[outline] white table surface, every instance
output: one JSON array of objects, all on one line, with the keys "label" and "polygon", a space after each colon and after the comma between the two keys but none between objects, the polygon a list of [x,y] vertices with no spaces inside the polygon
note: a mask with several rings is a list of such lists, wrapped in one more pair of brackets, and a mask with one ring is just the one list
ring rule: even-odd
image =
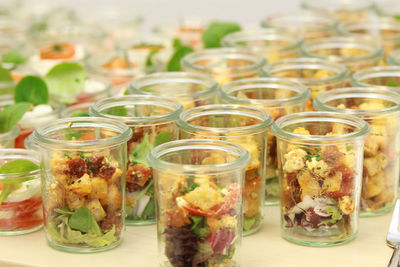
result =
[{"label": "white table surface", "polygon": [[[359,234],[355,240],[347,244],[341,246],[325,248],[315,248],[296,245],[288,242],[280,237],[279,226],[279,207],[265,207],[266,214],[263,228],[256,234],[243,238],[242,247],[242,267],[289,267],[293,266],[298,267],[371,267],[386,266],[393,250],[386,246],[385,239],[391,218],[391,214],[370,218],[361,218]],[[46,242],[43,230],[33,233],[21,236],[0,237],[0,266],[14,267],[27,266],[60,267],[91,267],[114,266],[123,267],[128,266],[153,267],[157,266],[157,255],[156,228],[153,226],[127,227],[124,241],[119,247],[106,252],[87,254],[75,254],[58,251],[49,247]]]}]

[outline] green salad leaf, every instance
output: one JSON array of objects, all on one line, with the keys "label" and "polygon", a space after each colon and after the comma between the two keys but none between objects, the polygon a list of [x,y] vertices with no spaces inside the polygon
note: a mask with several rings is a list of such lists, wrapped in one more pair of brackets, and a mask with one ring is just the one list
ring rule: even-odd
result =
[{"label": "green salad leaf", "polygon": [[394,17],[395,19],[400,20],[400,14],[396,14]]},{"label": "green salad leaf", "polygon": [[173,42],[174,52],[167,65],[167,71],[181,71],[181,60],[185,55],[194,51],[190,46],[187,46],[182,43],[180,39],[176,38],[175,38]]},{"label": "green salad leaf", "polygon": [[23,102],[27,102],[36,105],[43,104],[47,104],[49,99],[48,89],[46,83],[42,78],[35,76],[27,76],[23,78],[16,86],[14,90],[14,100],[16,103]]},{"label": "green salad leaf", "polygon": [[128,115],[128,111],[125,106],[114,106],[116,107],[112,107],[108,109],[107,109],[106,113],[110,115],[117,116],[126,116]]},{"label": "green salad leaf", "polygon": [[211,246],[211,243],[206,241],[204,242],[197,242],[197,251],[193,258],[193,265],[196,266],[202,266],[202,263],[206,263],[210,257],[211,258],[214,254],[214,251]]},{"label": "green salad leaf", "polygon": [[257,214],[251,217],[243,216],[243,230],[246,232],[251,230],[256,223],[260,221],[261,217],[260,214]]},{"label": "green salad leaf", "polygon": [[2,58],[2,62],[7,63],[17,64],[21,64],[25,62],[25,59],[19,52],[15,50],[11,50],[4,54]]},{"label": "green salad leaf", "polygon": [[399,84],[395,81],[389,81],[386,85],[386,86],[393,87],[399,87]]},{"label": "green salad leaf", "polygon": [[214,48],[221,47],[221,41],[223,37],[230,33],[239,31],[241,30],[241,26],[239,24],[230,22],[214,22],[209,25],[209,26],[205,31],[202,36],[203,43],[205,48]]},{"label": "green salad leaf", "polygon": [[30,109],[31,105],[30,103],[20,102],[22,103],[17,103],[13,105],[5,107],[4,109],[0,111],[0,133],[5,133],[11,130],[20,120],[26,112]]},{"label": "green salad leaf", "polygon": [[69,226],[74,230],[78,230],[81,232],[86,233],[90,233],[98,236],[102,234],[102,232],[99,226],[93,216],[91,212],[86,206],[82,206],[73,213],[69,219]]},{"label": "green salad leaf", "polygon": [[137,205],[137,201],[149,192],[154,189],[154,182],[152,179],[145,188],[141,191],[140,192],[137,196],[128,203],[127,202],[127,206],[131,207],[135,207]]},{"label": "green salad leaf", "polygon": [[86,78],[86,74],[82,66],[76,63],[65,62],[59,64],[55,66],[46,74],[45,79],[47,83],[49,91],[52,94],[60,95],[65,94],[77,94],[83,91]]},{"label": "green salad leaf", "polygon": [[161,50],[155,49],[153,51],[152,49],[148,55],[147,54],[146,63],[146,67],[150,67],[154,65],[155,64],[154,60],[154,56]]},{"label": "green salad leaf", "polygon": [[155,200],[152,198],[151,198],[143,211],[142,215],[141,213],[141,218],[144,220],[151,218],[153,218],[155,215]]},{"label": "green salad leaf", "polygon": [[70,129],[66,135],[65,134],[65,139],[68,140],[73,140],[73,138],[77,139],[78,141],[80,138],[84,133],[89,133],[94,131],[92,130],[84,130],[74,129]]},{"label": "green salad leaf", "polygon": [[150,166],[149,165],[147,161],[147,154],[152,150],[153,146],[149,141],[149,137],[146,133],[141,143],[135,146],[133,150],[131,152],[129,156],[129,159],[132,163],[137,164],[141,164],[146,166]]},{"label": "green salad leaf", "polygon": [[13,79],[9,71],[8,70],[1,67],[0,68],[0,82],[7,82],[5,83],[13,82]]},{"label": "green salad leaf", "polygon": [[192,230],[195,235],[199,238],[205,238],[210,235],[209,225],[207,224],[206,219],[205,217],[201,216],[192,216],[190,218],[192,222],[191,230]]},{"label": "green salad leaf", "polygon": [[90,116],[88,112],[89,111],[85,111],[81,112],[77,112],[71,115],[71,117],[88,117]]},{"label": "green salad leaf", "polygon": [[168,131],[164,131],[156,135],[154,142],[154,147],[155,147],[164,143],[171,141],[172,137],[172,133]]},{"label": "green salad leaf", "polygon": [[335,224],[335,223],[343,218],[341,211],[336,207],[330,206],[329,205],[326,209],[326,211],[330,216],[331,214],[331,218],[329,219],[324,220],[319,223],[319,225],[330,225]]},{"label": "green salad leaf", "polygon": [[[0,174],[5,174],[22,173],[34,171],[39,169],[39,167],[31,161],[23,159],[15,159],[17,160],[10,161],[4,164],[0,168]],[[34,177],[25,177],[22,179],[11,179],[6,182],[2,180],[3,186],[0,195],[0,204],[13,192],[18,189],[22,186],[22,182],[28,181],[34,179]]]}]

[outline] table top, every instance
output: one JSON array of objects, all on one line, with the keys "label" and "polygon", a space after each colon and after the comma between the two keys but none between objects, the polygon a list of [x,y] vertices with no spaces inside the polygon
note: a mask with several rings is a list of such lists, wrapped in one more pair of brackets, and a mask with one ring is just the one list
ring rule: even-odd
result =
[{"label": "table top", "polygon": [[[384,243],[391,218],[391,214],[374,217],[360,219],[359,236],[353,241],[344,245],[326,248],[316,248],[302,246],[290,243],[280,237],[279,224],[279,207],[274,207],[265,207],[265,216],[263,228],[257,233],[243,238],[241,250],[242,256],[242,266],[261,267],[269,266],[280,267],[292,266],[307,267],[339,267],[355,266],[369,267],[386,266],[393,251]],[[72,266],[77,267],[83,266],[88,267],[117,266],[121,267],[128,266],[157,266],[157,258],[156,225],[151,226],[127,227],[123,243],[119,247],[106,252],[87,254],[75,254],[63,252],[50,248],[45,241],[45,235],[43,230],[34,233],[18,236],[0,237],[0,266],[15,267],[29,266],[52,267]]]}]

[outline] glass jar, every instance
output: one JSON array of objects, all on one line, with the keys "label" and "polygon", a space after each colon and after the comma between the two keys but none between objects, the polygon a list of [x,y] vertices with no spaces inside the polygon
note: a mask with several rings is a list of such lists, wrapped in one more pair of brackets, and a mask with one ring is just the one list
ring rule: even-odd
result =
[{"label": "glass jar", "polygon": [[0,133],[0,149],[5,148],[14,148],[15,144],[15,140],[19,134],[19,128],[18,126],[14,126],[11,130],[5,133]]},{"label": "glass jar", "polygon": [[244,171],[250,160],[250,154],[243,148],[234,144],[217,140],[180,140],[163,144],[153,149],[147,158],[154,171],[155,189],[157,204],[157,225],[159,260],[159,266],[239,266],[239,261],[242,227],[242,212],[243,204],[242,194],[244,178]]},{"label": "glass jar", "polygon": [[385,56],[387,56],[394,50],[400,46],[400,21],[390,18],[380,17],[382,18],[373,18],[366,20],[359,21],[343,24],[341,28],[341,32],[346,35],[365,38],[366,37],[374,38],[375,41],[379,43],[383,47],[385,52]]},{"label": "glass jar", "polygon": [[0,149],[0,230],[0,235],[18,235],[32,232],[40,229],[43,225],[42,201],[40,189],[40,171],[39,166],[40,162],[38,154],[33,151],[18,149]]},{"label": "glass jar", "polygon": [[354,73],[350,80],[352,86],[357,87],[373,87],[384,88],[392,90],[398,93],[400,92],[400,66],[384,66],[380,67],[375,67],[362,70],[358,71]]},{"label": "glass jar", "polygon": [[[31,110],[25,113],[18,123],[19,129],[19,133],[15,140],[15,148],[25,148],[24,144],[24,140],[39,126],[56,119],[59,118],[63,105],[56,101],[51,100],[48,104],[43,104],[34,106]],[[11,95],[0,96],[0,110],[6,106],[14,104],[14,97]]]},{"label": "glass jar", "polygon": [[322,15],[328,15],[336,17],[339,21],[343,22],[358,21],[370,17],[374,16],[374,6],[372,1],[368,0],[307,0],[303,0],[301,6],[303,9],[312,11]]},{"label": "glass jar", "polygon": [[388,64],[393,65],[400,65],[400,49],[396,49],[398,50],[393,51],[387,58],[386,60]]},{"label": "glass jar", "polygon": [[398,195],[399,169],[399,152],[400,110],[400,96],[396,93],[392,91],[380,88],[366,88],[351,87],[347,88],[337,89],[323,93],[314,100],[315,108],[319,110],[335,111],[343,113],[356,115],[369,123],[371,130],[370,135],[365,139],[363,168],[364,168],[361,199],[361,216],[374,216],[391,211],[394,205]]},{"label": "glass jar", "polygon": [[246,49],[240,48],[212,48],[196,51],[188,54],[181,60],[181,64],[184,71],[191,72],[195,72],[209,75],[222,86],[227,83],[239,79],[255,77],[259,77],[259,73],[262,67],[266,64],[266,60],[262,58],[257,54]]},{"label": "glass jar", "polygon": [[265,28],[274,28],[287,31],[292,33],[298,35],[302,36],[307,41],[315,39],[330,37],[338,35],[337,25],[338,27],[338,21],[333,17],[322,15],[312,12],[290,12],[288,13],[279,13],[271,15],[261,22],[261,26]]},{"label": "glass jar", "polygon": [[352,115],[329,112],[304,112],[285,116],[277,120],[271,129],[277,138],[279,172],[281,183],[281,235],[288,241],[307,246],[330,246],[342,244],[351,241],[356,237],[358,230],[358,225],[362,172],[363,146],[365,137],[369,132],[369,124]]},{"label": "glass jar", "polygon": [[270,62],[274,62],[281,59],[298,57],[298,50],[303,40],[301,37],[292,34],[278,29],[269,28],[262,31],[246,31],[236,32],[226,35],[221,42],[224,47],[241,47],[249,49],[256,53],[261,54]]},{"label": "glass jar", "polygon": [[312,41],[305,43],[301,46],[300,51],[302,56],[317,58],[328,60],[345,65],[349,70],[352,73],[360,69],[376,66],[379,64],[384,54],[383,48],[371,39],[358,37],[333,37],[331,38],[326,38]]},{"label": "glass jar", "polygon": [[[304,111],[306,102],[309,98],[310,94],[309,90],[297,82],[281,78],[256,78],[254,79],[245,79],[226,84],[219,92],[220,98],[223,103],[244,105],[262,109],[266,112],[275,120],[284,115],[300,112]],[[266,161],[265,177],[266,181],[265,194],[265,205],[275,205],[279,204],[279,182],[277,166],[276,143],[276,138],[269,130],[267,135],[268,151]]]},{"label": "glass jar", "polygon": [[173,99],[181,104],[186,109],[202,105],[213,104],[216,100],[218,84],[212,79],[209,76],[197,73],[183,72],[164,72],[151,74],[133,80],[129,88],[129,92],[132,94],[151,95],[165,96]]},{"label": "glass jar", "polygon": [[248,235],[256,232],[261,228],[263,220],[263,207],[265,191],[265,182],[267,146],[267,133],[269,128],[272,123],[272,118],[263,111],[255,108],[237,105],[208,105],[187,110],[182,113],[178,122],[181,134],[181,139],[214,139],[232,142],[245,148],[251,154],[251,160],[245,169],[244,201],[243,216],[243,235]]},{"label": "glass jar", "polygon": [[162,97],[154,96],[133,95],[108,98],[97,102],[89,109],[89,115],[97,117],[105,117],[123,122],[131,128],[133,133],[132,137],[127,142],[127,157],[128,159],[126,171],[126,218],[125,220],[127,225],[143,225],[154,224],[156,221],[155,206],[154,185],[152,170],[146,159],[146,157],[152,148],[165,142],[178,139],[178,130],[176,125],[176,121],[183,109],[181,105],[175,101]]},{"label": "glass jar", "polygon": [[55,120],[36,129],[33,138],[40,148],[42,181],[41,181],[43,201],[44,223],[47,241],[50,246],[63,251],[84,253],[91,252],[104,251],[118,246],[122,241],[124,226],[124,220],[125,174],[127,158],[126,142],[131,137],[132,131],[124,123],[104,118],[79,117]]},{"label": "glass jar", "polygon": [[400,2],[399,2],[396,0],[386,0],[384,1],[375,1],[375,8],[378,15],[384,17],[392,17],[396,19],[398,19],[398,17],[400,13]]},{"label": "glass jar", "polygon": [[287,59],[275,62],[265,66],[262,70],[262,75],[269,77],[278,77],[287,78],[299,82],[309,88],[311,92],[311,96],[306,105],[306,109],[309,111],[313,110],[312,104],[312,100],[318,96],[322,92],[336,88],[345,87],[348,83],[348,79],[350,75],[349,71],[344,65],[335,63],[327,60],[312,58],[294,58],[292,59]]},{"label": "glass jar", "polygon": [[70,106],[62,110],[61,115],[60,113],[61,118],[78,117],[89,117],[89,108],[95,103],[91,102],[84,102],[86,103],[77,104]]}]

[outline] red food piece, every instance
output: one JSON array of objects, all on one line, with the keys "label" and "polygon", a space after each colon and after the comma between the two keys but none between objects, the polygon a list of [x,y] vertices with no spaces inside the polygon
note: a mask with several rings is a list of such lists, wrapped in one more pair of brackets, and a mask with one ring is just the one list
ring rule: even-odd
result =
[{"label": "red food piece", "polygon": [[69,176],[78,178],[82,177],[85,173],[88,173],[88,171],[85,160],[80,157],[78,157],[67,161],[68,168],[69,169],[65,171],[65,174],[69,175]]},{"label": "red food piece", "polygon": [[36,215],[42,208],[42,201],[41,197],[33,198],[18,202],[3,202],[0,206],[0,212],[13,212],[13,216],[10,218],[0,218],[0,230],[20,230],[32,228],[39,225],[43,223],[43,219],[41,215]]},{"label": "red food piece", "polygon": [[121,214],[118,213],[111,217],[106,218],[103,222],[102,221],[101,228],[104,230],[110,230],[115,224],[116,233],[115,231],[115,236],[119,236],[120,233],[122,228],[122,218]]},{"label": "red food piece", "polygon": [[141,190],[148,182],[152,177],[152,172],[151,168],[141,164],[136,164],[134,165],[133,165],[128,168],[126,180],[127,186],[128,191],[131,192]]},{"label": "red food piece", "polygon": [[87,166],[89,170],[93,173],[94,176],[97,176],[101,168],[104,164],[103,165],[104,156],[98,156],[100,157],[95,156],[91,156],[88,160]]},{"label": "red food piece", "polygon": [[348,179],[342,179],[340,190],[333,192],[327,192],[327,196],[331,197],[336,199],[337,198],[345,196],[350,196],[354,187],[353,183],[353,179],[346,178]]},{"label": "red food piece", "polygon": [[98,175],[103,178],[106,179],[110,179],[113,175],[115,171],[115,167],[109,166],[108,167],[104,166],[100,168],[99,173]]},{"label": "red food piece", "polygon": [[24,149],[25,147],[25,139],[35,130],[33,129],[20,129],[20,133],[16,138],[14,142],[15,148],[20,148]]}]

